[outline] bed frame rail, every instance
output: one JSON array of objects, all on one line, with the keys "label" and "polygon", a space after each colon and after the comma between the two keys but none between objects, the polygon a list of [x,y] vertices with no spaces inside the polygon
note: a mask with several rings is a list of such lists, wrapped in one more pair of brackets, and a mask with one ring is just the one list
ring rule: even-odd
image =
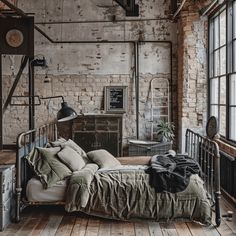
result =
[{"label": "bed frame rail", "polygon": [[220,189],[220,157],[219,148],[218,144],[214,141],[205,137],[204,137],[197,133],[187,128],[186,132],[185,147],[185,151],[189,156],[193,158],[198,162],[200,166],[202,171],[201,176],[205,184],[205,187],[213,202],[213,206],[215,207],[215,221],[217,226],[219,226],[221,222],[220,207],[219,203],[221,194]]},{"label": "bed frame rail", "polygon": [[26,160],[24,157],[29,154],[32,149],[36,146],[40,147],[44,147],[49,141],[55,141],[57,138],[57,127],[56,123],[50,123],[52,124],[47,124],[35,129],[25,132],[22,133],[17,136],[17,144],[16,167],[16,221],[19,222],[20,218],[20,212],[21,210],[24,206],[21,200],[25,198],[25,191],[27,183],[28,180],[32,177],[32,173],[28,171],[30,170],[30,169]]},{"label": "bed frame rail", "polygon": [[[220,210],[219,202],[221,193],[220,190],[220,157],[218,144],[212,140],[208,139],[193,131],[187,128],[186,133],[185,151],[192,157],[200,164],[202,171],[202,178],[205,183],[205,187],[211,198],[214,204],[216,216],[215,221],[217,226],[219,226],[221,221]],[[48,124],[36,129],[25,132],[18,135],[17,140],[16,170],[16,221],[19,222],[20,220],[20,212],[27,204],[25,191],[28,180],[32,177],[32,173],[30,173],[30,169],[26,160],[24,157],[30,153],[34,146],[44,147],[48,142],[57,140],[57,127],[56,123],[51,123],[53,124]]]}]

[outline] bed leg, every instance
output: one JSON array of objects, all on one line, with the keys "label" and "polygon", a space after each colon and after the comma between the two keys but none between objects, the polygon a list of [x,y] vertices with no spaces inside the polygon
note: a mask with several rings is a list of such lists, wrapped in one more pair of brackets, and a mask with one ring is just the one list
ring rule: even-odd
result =
[{"label": "bed leg", "polygon": [[220,196],[220,192],[215,192],[215,222],[217,227],[219,227],[221,223],[221,219],[220,206],[220,198],[221,198]]},{"label": "bed leg", "polygon": [[21,188],[17,188],[19,189],[16,189],[16,216],[15,221],[18,223],[20,220],[20,205],[21,193],[22,189]]}]

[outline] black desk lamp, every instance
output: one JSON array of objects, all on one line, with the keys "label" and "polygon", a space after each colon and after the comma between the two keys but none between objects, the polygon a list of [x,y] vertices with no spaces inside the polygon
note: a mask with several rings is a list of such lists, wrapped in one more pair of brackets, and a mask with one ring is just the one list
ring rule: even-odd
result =
[{"label": "black desk lamp", "polygon": [[67,101],[66,103],[63,96],[52,96],[50,97],[40,97],[40,101],[41,99],[45,100],[43,99],[61,98],[62,99],[61,108],[58,112],[57,115],[57,121],[60,122],[68,121],[76,118],[77,116],[77,114],[74,109],[68,106]]}]

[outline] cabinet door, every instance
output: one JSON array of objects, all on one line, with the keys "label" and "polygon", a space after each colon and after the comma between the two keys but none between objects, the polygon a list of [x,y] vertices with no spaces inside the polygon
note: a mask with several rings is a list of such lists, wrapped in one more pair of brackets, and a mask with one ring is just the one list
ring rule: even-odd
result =
[{"label": "cabinet door", "polygon": [[96,148],[95,145],[96,141],[95,132],[91,132],[77,131],[78,132],[74,132],[73,136],[73,140],[86,152],[88,152],[92,150],[98,149],[100,148]]},{"label": "cabinet door", "polygon": [[77,131],[79,132],[74,132],[74,136],[73,138],[76,143],[86,152],[88,152],[92,150],[103,149],[107,150],[109,152],[116,157],[120,156],[119,143],[119,134],[116,132],[89,132]]},{"label": "cabinet door", "polygon": [[119,145],[119,134],[116,132],[98,132],[96,135],[96,139],[98,144],[101,144],[101,148],[105,149],[106,150],[116,157],[120,156]]}]

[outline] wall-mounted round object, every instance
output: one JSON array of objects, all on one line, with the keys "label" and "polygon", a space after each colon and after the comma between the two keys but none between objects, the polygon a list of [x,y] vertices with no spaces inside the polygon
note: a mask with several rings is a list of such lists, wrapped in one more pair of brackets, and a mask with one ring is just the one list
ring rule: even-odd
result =
[{"label": "wall-mounted round object", "polygon": [[215,116],[211,116],[208,121],[207,123],[206,130],[207,136],[211,139],[213,139],[218,132],[218,125],[217,118]]},{"label": "wall-mounted round object", "polygon": [[24,36],[22,32],[20,30],[16,29],[10,29],[6,34],[6,41],[8,45],[15,48],[19,47],[23,44],[24,40]]}]

